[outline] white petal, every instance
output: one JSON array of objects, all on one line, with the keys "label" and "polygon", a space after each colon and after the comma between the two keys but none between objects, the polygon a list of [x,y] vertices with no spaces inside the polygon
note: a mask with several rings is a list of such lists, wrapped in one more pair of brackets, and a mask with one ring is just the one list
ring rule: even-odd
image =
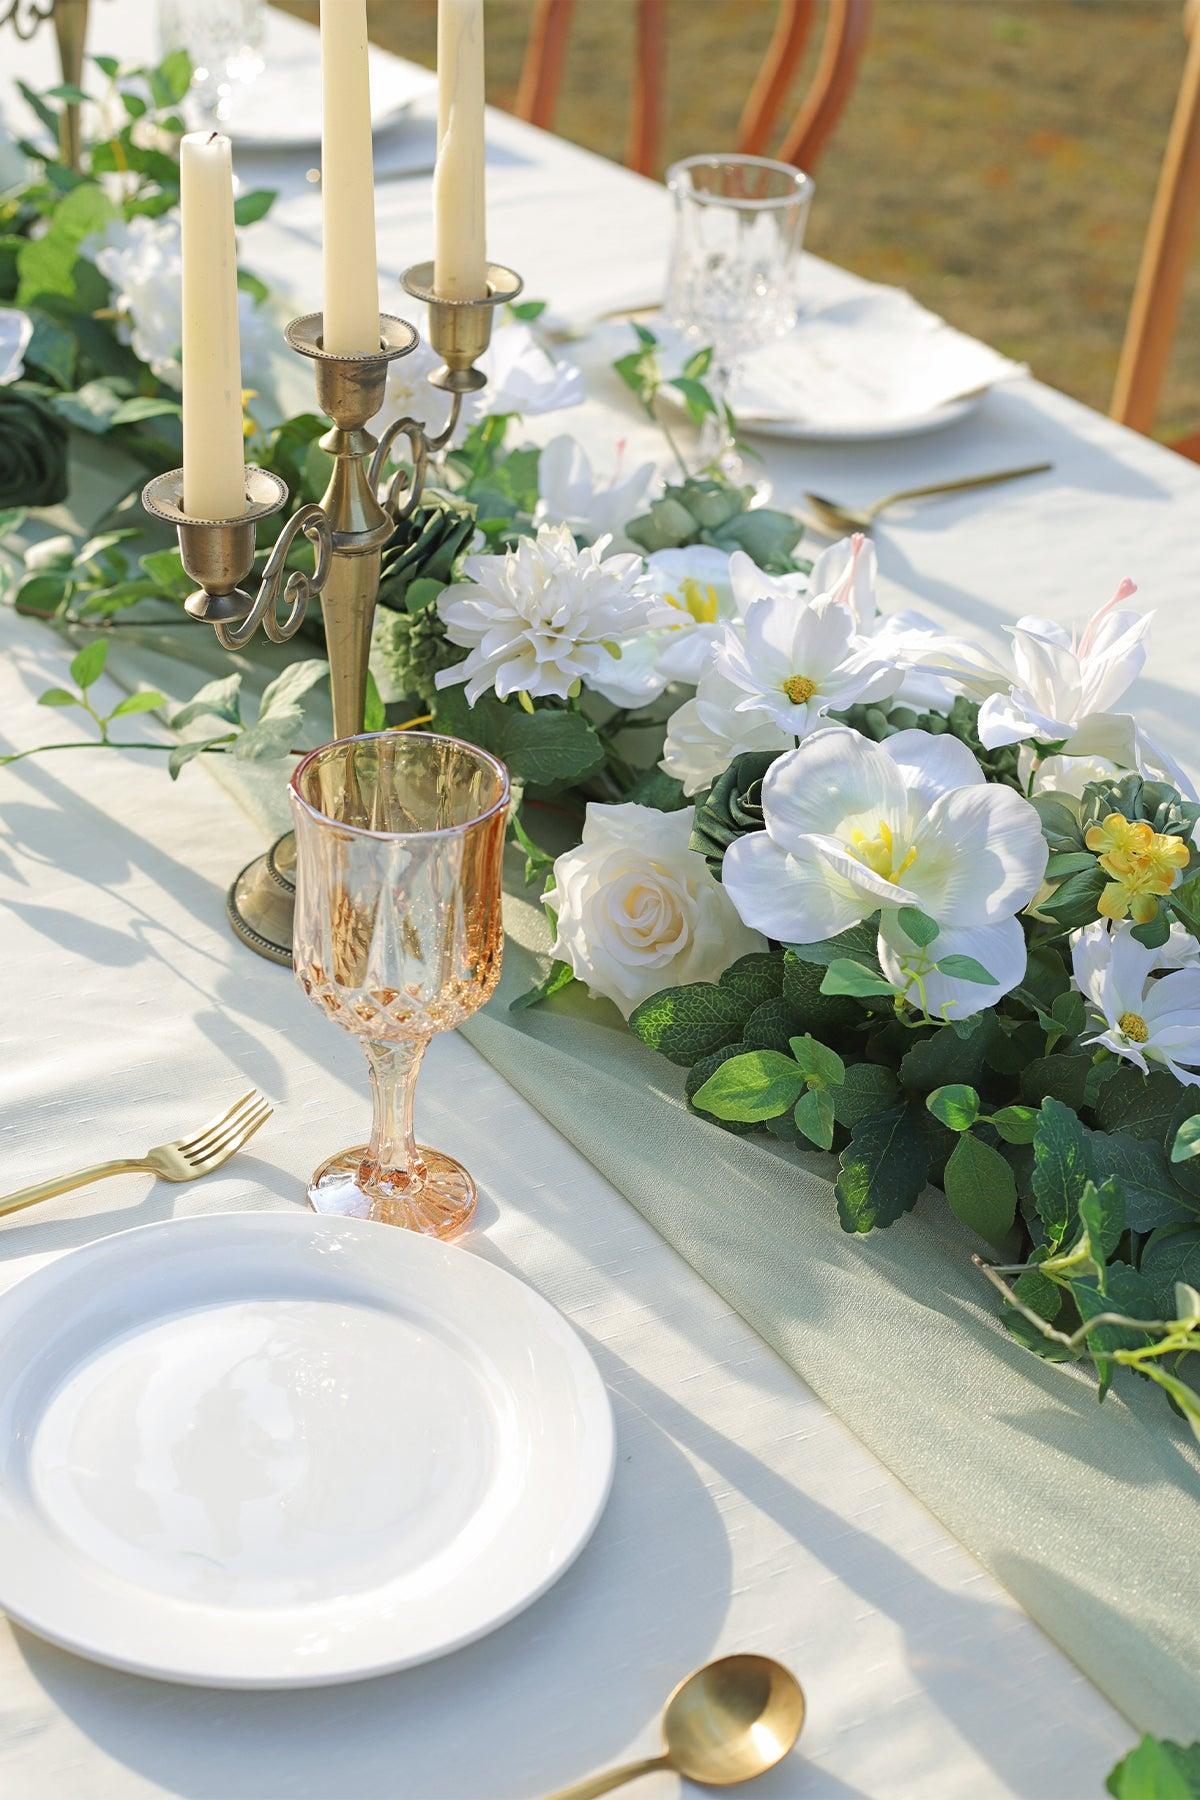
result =
[{"label": "white petal", "polygon": [[917,854],[905,877],[908,886],[923,896],[922,905],[933,917],[950,926],[968,926],[999,920],[1020,910],[1033,898],[1043,880],[1048,852],[1037,811],[1024,798],[1008,787],[987,784],[942,794],[919,825],[912,840]]},{"label": "white petal", "polygon": [[[962,928],[944,928],[923,954],[930,963],[952,954],[971,956],[996,978],[994,986],[943,976],[934,968],[922,976],[928,1010],[934,1017],[965,1018],[993,1005],[1020,983],[1026,970],[1027,954],[1024,933],[1018,920],[1010,918],[994,924]],[[882,913],[878,946],[881,965],[889,980],[899,987],[906,981],[900,963],[920,966],[921,956],[899,926],[895,913]],[[914,982],[906,995],[914,1005],[919,1004],[919,993]]]},{"label": "white petal", "polygon": [[786,854],[764,832],[745,835],[730,846],[722,863],[722,882],[744,924],[780,941],[799,943],[818,942],[852,926],[874,909],[847,885],[833,876],[815,859],[807,861]]},{"label": "white petal", "polygon": [[1022,693],[1009,694],[993,694],[984,700],[979,712],[977,729],[982,743],[988,748],[995,748],[1033,737],[1052,742],[1068,735],[1068,727],[1033,710]]},{"label": "white petal", "polygon": [[928,808],[941,794],[960,788],[985,784],[985,776],[970,749],[950,732],[939,734],[914,729],[897,732],[883,742],[881,747],[901,771],[909,791],[919,796]]},{"label": "white petal", "polygon": [[767,832],[786,847],[802,834],[842,835],[842,827],[861,828],[873,838],[882,819],[895,833],[903,829],[907,815],[907,797],[900,771],[878,746],[846,726],[822,728],[792,752],[781,756],[768,772],[762,791]]}]

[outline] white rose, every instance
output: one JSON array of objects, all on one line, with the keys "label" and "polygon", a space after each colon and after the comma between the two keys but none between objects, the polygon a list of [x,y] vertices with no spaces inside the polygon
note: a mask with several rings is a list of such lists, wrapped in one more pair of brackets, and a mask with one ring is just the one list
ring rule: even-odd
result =
[{"label": "white rose", "polygon": [[692,982],[715,981],[737,958],[765,948],[764,938],[743,924],[722,887],[714,880],[703,857],[688,848],[692,819],[690,810],[670,814],[636,804],[588,805],[581,845],[559,857],[554,864],[555,886],[544,898],[557,913],[557,935],[552,954],[567,963],[592,993],[610,998],[626,1018],[640,1002],[664,988]]}]

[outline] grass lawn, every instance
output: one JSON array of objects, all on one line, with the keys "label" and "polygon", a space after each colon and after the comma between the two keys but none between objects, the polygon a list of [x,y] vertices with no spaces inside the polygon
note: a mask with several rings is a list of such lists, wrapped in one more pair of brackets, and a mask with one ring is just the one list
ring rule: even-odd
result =
[{"label": "grass lawn", "polygon": [[[1106,410],[1141,244],[1184,54],[1180,0],[877,0],[872,37],[858,86],[821,167],[809,238],[812,249],[871,278],[902,285],[957,325],[1031,365],[1040,377]],[[774,0],[670,0],[667,157],[728,147],[774,16]],[[577,0],[575,28],[556,126],[564,135],[605,155],[621,157],[634,0]],[[1162,435],[1200,429],[1200,265],[1186,303],[1159,424]],[[487,0],[489,99],[511,105],[531,12],[531,0]],[[433,63],[436,0],[368,0],[373,37],[414,60]],[[286,0],[291,9],[315,17],[315,0]]]}]

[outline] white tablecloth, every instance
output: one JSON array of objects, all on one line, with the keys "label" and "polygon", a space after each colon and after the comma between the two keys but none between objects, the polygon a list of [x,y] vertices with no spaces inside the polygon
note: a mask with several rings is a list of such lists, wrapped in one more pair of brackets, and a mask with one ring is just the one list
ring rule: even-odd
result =
[{"label": "white tablecloth", "polygon": [[[615,1399],[619,1445],[615,1494],[591,1546],[557,1589],[494,1637],[441,1662],[382,1681],[296,1695],[238,1695],[177,1689],[92,1668],[15,1630],[0,1634],[0,1792],[17,1800],[119,1800],[145,1795],[485,1800],[532,1795],[602,1762],[653,1748],[659,1700],[685,1669],[721,1650],[757,1647],[784,1657],[806,1682],[811,1710],[802,1753],[753,1790],[767,1796],[1022,1796],[1030,1800],[1085,1800],[1134,1734],[963,1550],[586,1163],[456,1037],[435,1044],[418,1099],[422,1134],[470,1162],[485,1192],[468,1250],[512,1267],[556,1302],[591,1343]],[[352,1044],[317,1015],[286,975],[242,952],[223,927],[223,887],[262,842],[258,830],[194,767],[171,789],[161,759],[95,751],[31,760],[0,772],[0,883],[8,999],[3,1015],[2,1186],[172,1135],[254,1080],[279,1106],[252,1150],[210,1181],[180,1190],[133,1178],[65,1198],[0,1225],[4,1277],[110,1230],[188,1211],[301,1204],[303,1178],[324,1153],[359,1132],[366,1113],[364,1073]],[[1197,560],[1197,471],[1032,382],[991,400],[975,420],[941,436],[867,450],[772,447],[768,465],[785,502],[806,485],[858,500],[909,480],[1052,455],[1056,476],[899,518],[879,533],[885,592],[979,629],[1029,610],[1066,617],[1102,599],[1128,570],[1161,605],[1154,679],[1141,687],[1146,716],[1199,764],[1200,726],[1186,705]],[[489,182],[490,249],[561,309],[592,309],[656,289],[667,220],[661,189],[506,119],[494,121]],[[239,162],[251,185],[274,179],[289,196],[256,238],[255,264],[311,308],[320,290],[316,197],[303,183],[305,156]],[[39,626],[0,615],[0,731],[22,747],[48,734],[35,694],[64,675],[65,648]],[[386,280],[430,249],[428,180],[380,185],[381,267]],[[610,380],[600,378],[586,410],[531,422],[540,439],[563,427],[640,452],[658,447]],[[146,46],[148,4],[96,8],[99,49]],[[49,78],[49,40],[10,60]],[[677,1790],[664,1776],[643,1784],[647,1800]],[[275,33],[306,30],[273,15]]]}]

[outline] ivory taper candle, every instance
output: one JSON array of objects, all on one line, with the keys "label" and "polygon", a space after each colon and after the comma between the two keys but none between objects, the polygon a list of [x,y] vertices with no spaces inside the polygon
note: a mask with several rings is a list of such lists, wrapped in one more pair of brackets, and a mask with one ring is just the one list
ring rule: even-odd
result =
[{"label": "ivory taper candle", "polygon": [[484,39],[483,0],[438,0],[438,149],[434,185],[435,225],[435,293],[447,299],[483,299],[487,293],[485,233]]},{"label": "ivory taper candle", "polygon": [[323,349],[339,355],[378,351],[380,342],[371,113],[365,0],[320,0],[323,101],[322,172],[324,285],[323,294]]},{"label": "ivory taper candle", "polygon": [[218,520],[245,512],[244,449],[231,149],[229,139],[215,132],[195,132],[182,137],[180,149],[182,260],[183,475],[185,512],[195,517]]}]

